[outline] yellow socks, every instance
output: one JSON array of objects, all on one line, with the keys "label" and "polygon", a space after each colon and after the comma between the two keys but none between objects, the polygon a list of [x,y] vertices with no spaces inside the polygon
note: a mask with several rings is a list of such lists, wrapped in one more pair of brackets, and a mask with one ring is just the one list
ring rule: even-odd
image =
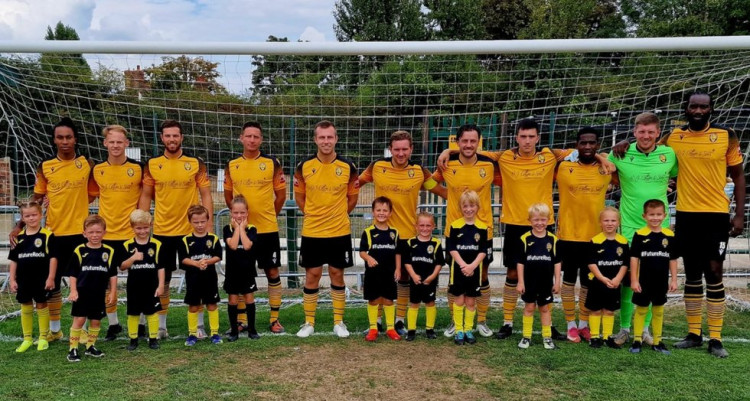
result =
[{"label": "yellow socks", "polygon": [[373,305],[368,303],[367,308],[368,320],[370,329],[377,329],[377,324],[378,310],[380,305],[379,304]]},{"label": "yellow socks", "polygon": [[427,306],[425,311],[426,315],[426,329],[433,329],[435,325],[437,310],[436,306]]},{"label": "yellow socks", "polygon": [[503,308],[504,322],[507,323],[512,324],[518,297],[517,286],[518,281],[514,280],[510,281],[507,278],[503,291]]},{"label": "yellow socks", "polygon": [[636,304],[633,326],[634,341],[642,341],[642,335],[645,323],[646,314],[648,313],[648,307],[638,306]]},{"label": "yellow socks", "polygon": [[37,309],[38,320],[39,326],[39,338],[44,340],[46,343],[49,330],[50,321],[49,308],[47,307]]},{"label": "yellow socks", "polygon": [[524,338],[528,338],[529,340],[532,336],[533,328],[534,315],[528,316],[524,315],[523,317],[523,321],[522,334]]},{"label": "yellow socks", "polygon": [[[602,333],[604,339],[608,339],[613,334],[614,324],[614,315],[601,315],[602,327]],[[592,316],[589,317],[590,321],[593,316]],[[593,329],[592,332],[593,335]]]},{"label": "yellow socks", "polygon": [[306,323],[314,326],[315,322],[315,318],[318,301],[319,288],[309,289],[305,287],[303,290],[303,306],[305,317],[305,321]]},{"label": "yellow socks", "polygon": [[410,307],[408,308],[407,317],[407,329],[410,331],[416,330],[419,308],[417,307]]},{"label": "yellow socks", "polygon": [[[237,308],[237,320],[238,324],[245,325],[247,325],[248,321],[246,313],[247,309],[246,310],[247,306],[246,303],[243,297],[240,297],[238,301]],[[209,324],[210,326],[210,321]]]},{"label": "yellow socks", "polygon": [[147,317],[147,321],[149,334],[149,338],[152,339],[156,339],[158,334],[159,324],[159,316],[156,312],[155,314],[149,315]]},{"label": "yellow socks", "polygon": [[276,277],[275,279],[271,278],[268,279],[268,301],[270,309],[270,324],[279,319],[279,312],[281,304],[282,285],[280,277]]},{"label": "yellow socks", "polygon": [[211,336],[220,334],[219,333],[219,312],[218,307],[217,309],[211,310],[208,311],[209,324],[210,332]]},{"label": "yellow socks", "polygon": [[346,300],[345,286],[339,286],[331,285],[331,294],[333,314],[333,321],[334,325],[341,323],[343,320],[344,312],[345,308]]},{"label": "yellow socks", "polygon": [[127,317],[127,321],[128,337],[131,339],[137,339],[138,337],[138,328],[140,317],[136,315],[128,315]]},{"label": "yellow socks", "polygon": [[81,331],[81,329],[77,329],[71,328],[70,332],[69,343],[69,350],[77,349],[78,348]]},{"label": "yellow socks", "polygon": [[464,331],[472,331],[474,326],[474,319],[477,312],[477,310],[476,309],[472,310],[465,308],[464,315]]},{"label": "yellow socks", "polygon": [[24,341],[31,341],[33,333],[33,311],[34,309],[33,304],[27,305],[22,303],[21,308],[21,322]]},{"label": "yellow socks", "polygon": [[464,331],[464,306],[459,306],[454,303],[453,306],[453,319],[455,327],[455,332]]},{"label": "yellow socks", "polygon": [[[597,315],[589,315],[589,324],[591,339],[600,338],[600,328],[603,318],[601,314]],[[605,334],[604,338],[606,339],[607,337]]]},{"label": "yellow socks", "polygon": [[652,306],[652,323],[654,344],[659,344],[662,340],[663,327],[664,307],[663,305],[659,306]]},{"label": "yellow socks", "polygon": [[406,317],[408,304],[409,303],[410,289],[409,281],[399,281],[397,284],[396,314],[396,318],[402,320]]},{"label": "yellow socks", "polygon": [[87,341],[86,348],[89,348],[95,345],[98,336],[100,331],[100,327],[89,327],[88,333],[88,337]]},{"label": "yellow socks", "polygon": [[396,306],[394,305],[383,305],[383,309],[386,322],[387,330],[391,330],[394,329],[395,321]]},{"label": "yellow socks", "polygon": [[579,293],[579,300],[578,304],[579,310],[579,320],[581,321],[588,322],[589,318],[589,310],[585,306],[586,301],[588,292],[588,287],[581,287]]},{"label": "yellow socks", "polygon": [[721,341],[721,332],[723,327],[723,323],[725,311],[725,291],[723,283],[722,282],[715,284],[707,284],[706,288],[707,320],[709,332],[709,338]]},{"label": "yellow socks", "polygon": [[542,337],[545,339],[551,338],[551,325],[542,325]]},{"label": "yellow socks", "polygon": [[568,323],[575,320],[575,286],[568,283],[563,283],[561,287],[561,296],[565,319]]},{"label": "yellow socks", "polygon": [[192,312],[188,311],[187,319],[188,323],[188,327],[189,335],[192,336],[197,336],[198,322],[198,313],[196,312]]}]

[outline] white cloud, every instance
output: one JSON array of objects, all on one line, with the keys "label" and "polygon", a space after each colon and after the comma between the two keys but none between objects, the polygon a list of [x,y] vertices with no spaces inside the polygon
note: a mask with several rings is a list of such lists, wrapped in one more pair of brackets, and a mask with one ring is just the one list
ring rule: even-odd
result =
[{"label": "white cloud", "polygon": [[325,34],[319,31],[315,28],[308,25],[300,36],[300,39],[304,41],[317,42],[321,42],[326,41]]}]

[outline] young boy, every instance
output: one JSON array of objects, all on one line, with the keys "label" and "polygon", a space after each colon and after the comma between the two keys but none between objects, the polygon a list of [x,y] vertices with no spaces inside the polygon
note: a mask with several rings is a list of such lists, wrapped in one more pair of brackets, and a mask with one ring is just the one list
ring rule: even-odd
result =
[{"label": "young boy", "polygon": [[590,347],[599,348],[604,344],[600,337],[600,323],[602,327],[602,331],[608,347],[613,348],[620,348],[612,336],[614,324],[614,312],[620,308],[620,289],[621,283],[627,272],[630,259],[627,239],[617,232],[620,220],[619,210],[611,206],[606,208],[599,214],[602,232],[593,237],[590,243],[589,262],[588,266],[590,271],[589,276],[590,284],[585,306],[590,311],[589,322],[591,333]]},{"label": "young boy", "polygon": [[446,249],[450,256],[450,272],[449,293],[455,296],[453,307],[453,317],[455,328],[454,343],[458,345],[477,343],[473,332],[474,319],[476,311],[476,298],[480,296],[482,270],[486,268],[485,263],[485,257],[491,250],[491,242],[488,225],[476,218],[479,208],[479,197],[477,193],[469,190],[464,192],[459,199],[463,217],[456,220],[449,227],[446,234]]},{"label": "young boy", "polygon": [[630,348],[630,353],[640,353],[642,345],[642,339],[641,335],[649,305],[652,305],[652,328],[654,341],[653,350],[666,355],[670,354],[662,340],[662,330],[664,311],[664,305],[667,300],[667,292],[674,292],[677,288],[677,258],[674,248],[674,233],[667,228],[662,228],[662,223],[666,217],[666,207],[663,201],[656,199],[652,199],[645,202],[643,208],[643,216],[647,226],[635,232],[631,245],[630,271],[631,287],[634,293],[632,300],[636,308],[634,320],[634,340]]},{"label": "young boy", "polygon": [[124,260],[120,266],[121,271],[128,271],[127,286],[127,300],[128,332],[130,343],[127,349],[133,352],[138,346],[138,327],[141,314],[145,315],[148,323],[149,337],[149,348],[156,350],[160,348],[157,337],[158,331],[158,316],[157,312],[161,310],[161,304],[159,298],[163,290],[165,278],[164,266],[160,263],[159,256],[162,244],[150,236],[152,219],[150,213],[137,209],[130,214],[130,221],[135,234],[133,239],[125,241],[123,246],[130,257]]},{"label": "young boy", "polygon": [[439,272],[445,262],[441,241],[431,235],[435,227],[433,214],[426,212],[418,213],[416,226],[417,236],[408,240],[403,261],[406,269],[411,278],[410,285],[410,304],[408,312],[408,329],[406,341],[413,341],[415,338],[417,321],[420,303],[425,303],[426,325],[426,335],[428,339],[436,339],[434,328],[436,317],[436,308],[435,303]]},{"label": "young boy", "polygon": [[68,267],[70,286],[70,293],[68,299],[73,303],[71,311],[73,318],[70,334],[70,346],[67,360],[71,362],[79,362],[81,358],[78,352],[79,341],[83,325],[88,319],[89,327],[85,355],[95,357],[103,357],[104,353],[94,347],[100,328],[100,321],[105,315],[105,293],[109,285],[109,304],[117,301],[117,269],[113,262],[114,249],[101,242],[106,231],[106,224],[103,218],[97,215],[90,215],[83,222],[83,234],[87,242],[76,247],[69,263]]},{"label": "young boy", "polygon": [[374,224],[364,230],[360,243],[360,257],[365,261],[366,265],[364,280],[364,297],[368,302],[367,309],[370,329],[365,337],[366,341],[374,341],[378,338],[377,321],[378,308],[382,304],[387,327],[386,334],[391,340],[400,340],[400,336],[394,328],[395,320],[395,308],[394,301],[397,297],[397,288],[396,283],[400,277],[400,255],[396,253],[396,246],[399,239],[397,230],[387,225],[392,211],[392,203],[388,197],[376,197],[372,204]]},{"label": "young boy", "polygon": [[535,203],[529,209],[529,221],[533,229],[520,237],[524,251],[517,264],[519,280],[517,288],[525,304],[523,316],[523,337],[517,346],[522,349],[530,347],[535,308],[539,308],[542,327],[543,344],[545,349],[552,350],[557,348],[552,339],[550,302],[553,302],[553,294],[559,293],[561,282],[561,264],[556,247],[558,238],[547,230],[547,226],[551,212],[548,205],[544,203]]},{"label": "young boy", "polygon": [[203,205],[193,205],[188,208],[187,217],[193,229],[193,233],[184,237],[182,246],[178,247],[178,258],[181,263],[181,268],[185,270],[186,290],[184,301],[189,306],[188,313],[188,325],[189,333],[185,346],[193,346],[197,344],[198,314],[201,305],[205,305],[208,312],[211,335],[210,339],[213,344],[221,344],[222,340],[219,334],[219,312],[216,306],[220,300],[218,288],[218,277],[215,265],[222,259],[222,249],[218,235],[209,232],[208,221],[208,211]]},{"label": "young boy", "polygon": [[42,351],[48,348],[47,336],[49,331],[49,311],[47,303],[47,293],[55,287],[55,276],[57,268],[57,260],[55,256],[55,235],[46,228],[41,227],[42,215],[41,203],[34,201],[19,203],[19,209],[25,228],[18,234],[16,246],[10,250],[8,258],[10,262],[10,291],[17,293],[16,299],[21,305],[21,323],[23,334],[23,341],[15,351],[21,353],[26,351],[32,346],[34,301],[35,302],[39,321],[39,338],[37,346],[37,351]]}]

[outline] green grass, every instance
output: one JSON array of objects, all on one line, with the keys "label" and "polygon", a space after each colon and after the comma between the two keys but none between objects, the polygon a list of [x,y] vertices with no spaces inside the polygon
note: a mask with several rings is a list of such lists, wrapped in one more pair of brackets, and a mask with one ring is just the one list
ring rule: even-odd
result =
[{"label": "green grass", "polygon": [[[76,364],[66,362],[67,343],[54,344],[45,352],[31,350],[24,354],[14,353],[20,331],[20,319],[13,319],[0,323],[0,331],[5,337],[0,343],[0,400],[47,399],[239,399],[358,399],[391,398],[397,392],[405,399],[425,397],[432,399],[612,399],[616,398],[663,399],[750,399],[750,386],[746,385],[750,343],[736,339],[747,335],[746,328],[750,326],[750,314],[728,311],[724,333],[731,356],[723,361],[709,356],[705,350],[673,350],[672,356],[662,356],[645,348],[641,355],[630,355],[627,350],[591,349],[583,344],[562,343],[557,351],[544,351],[537,333],[531,348],[524,351],[517,349],[518,335],[507,341],[480,339],[478,345],[458,347],[442,336],[434,342],[420,337],[413,343],[396,343],[382,337],[376,344],[365,343],[359,333],[367,327],[365,308],[348,308],[345,317],[353,337],[341,341],[328,333],[301,340],[292,335],[276,336],[265,335],[258,341],[247,340],[214,346],[205,341],[190,350],[183,345],[186,328],[186,307],[173,307],[169,320],[170,335],[182,337],[162,342],[162,350],[150,351],[144,344],[134,352],[127,352],[124,336],[116,341],[97,345],[107,354],[102,360],[87,358]],[[686,328],[681,305],[668,308],[665,329],[666,337],[682,337]],[[298,305],[282,310],[282,320],[291,334],[303,320],[302,307]],[[331,309],[320,309],[317,330],[331,332]],[[262,308],[257,319],[262,333],[268,320],[268,308]],[[447,310],[439,307],[438,326],[443,327],[448,320]],[[493,306],[489,322],[499,322],[502,314]],[[64,310],[63,327],[68,330],[70,322],[68,304]],[[557,327],[564,328],[561,310],[554,310]],[[226,314],[222,308],[222,331],[227,327]],[[418,327],[423,328],[422,312]],[[121,307],[121,322],[126,320]],[[516,325],[520,328],[520,311]]]}]

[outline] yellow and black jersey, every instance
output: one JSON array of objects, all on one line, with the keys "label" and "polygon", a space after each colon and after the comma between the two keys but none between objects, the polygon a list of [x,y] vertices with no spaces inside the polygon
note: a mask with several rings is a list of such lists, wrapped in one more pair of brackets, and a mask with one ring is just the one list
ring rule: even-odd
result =
[{"label": "yellow and black jersey", "polygon": [[396,228],[403,237],[408,238],[416,236],[416,212],[419,192],[421,188],[428,190],[434,188],[437,184],[431,177],[430,172],[419,164],[409,160],[405,168],[399,168],[393,165],[392,158],[390,157],[373,161],[359,177],[360,181],[366,183],[373,182],[375,187],[375,197],[386,196],[392,201],[393,207],[392,214],[389,220],[389,224]]},{"label": "yellow and black jersey", "polygon": [[[544,202],[553,210],[552,187],[557,163],[563,160],[573,150],[566,150],[550,149],[545,147],[531,156],[526,157],[519,154],[516,149],[487,154],[492,157],[496,158],[501,170],[503,191],[502,204],[501,223],[528,226],[528,209],[533,203]],[[554,224],[554,216],[550,216],[549,224]]]},{"label": "yellow and black jersey", "polygon": [[252,223],[260,234],[278,232],[278,223],[274,204],[275,198],[275,191],[286,190],[286,181],[280,161],[275,157],[260,153],[257,158],[249,159],[242,156],[230,161],[225,170],[224,191],[232,191],[233,196],[242,195],[252,204],[248,211],[248,222]]},{"label": "yellow and black jersey", "polygon": [[524,272],[525,276],[530,274],[542,277],[552,277],[554,274],[554,265],[561,262],[557,249],[557,243],[558,239],[555,235],[548,231],[543,237],[537,237],[530,231],[520,237],[524,250],[523,254],[520,257],[518,262],[524,266]]},{"label": "yellow and black jersey", "polygon": [[178,248],[178,258],[180,262],[180,268],[185,270],[185,278],[189,285],[199,284],[203,281],[215,283],[218,277],[214,264],[208,265],[206,269],[202,270],[196,267],[187,265],[181,262],[185,259],[197,260],[208,259],[215,257],[222,258],[222,248],[219,237],[215,234],[208,232],[205,236],[199,237],[192,234],[183,237],[182,243]]},{"label": "yellow and black jersey", "polygon": [[359,194],[359,184],[357,170],[353,163],[337,155],[331,163],[324,163],[314,155],[299,163],[296,168],[294,179],[294,192],[305,196],[304,217],[301,236],[317,238],[329,238],[350,235],[351,231],[348,209],[348,196]]},{"label": "yellow and black jersey", "polygon": [[143,253],[143,259],[139,261],[135,261],[128,270],[127,287],[129,293],[132,289],[138,292],[145,287],[154,292],[158,284],[158,270],[164,268],[159,259],[162,242],[152,237],[144,244],[140,244],[134,238],[126,241],[123,245],[127,252],[127,258],[131,257],[136,251]]},{"label": "yellow and black jersey", "polygon": [[647,226],[636,231],[631,242],[631,257],[639,259],[639,281],[644,282],[652,279],[662,281],[669,275],[669,268],[670,260],[677,259],[674,234],[672,231],[666,228],[662,228],[661,232],[653,232]]},{"label": "yellow and black jersey", "polygon": [[[255,263],[256,259],[255,245],[257,240],[257,229],[253,224],[248,224],[245,228],[245,233],[249,239],[253,244],[252,248],[244,249],[241,239],[238,243],[237,248],[233,250],[227,244],[226,249],[226,258],[225,269],[229,277],[235,271],[240,271],[244,270],[250,274],[250,277],[256,277]],[[223,227],[223,236],[225,244],[234,236],[234,229],[230,224]]]},{"label": "yellow and black jersey", "polygon": [[93,165],[92,161],[83,156],[78,156],[71,160],[63,160],[56,157],[42,162],[37,169],[34,193],[40,195],[46,195],[49,201],[46,213],[46,227],[59,236],[65,236],[83,233],[83,222],[89,214],[89,197],[94,195],[93,181],[91,179],[91,173]]},{"label": "yellow and black jersey", "polygon": [[[490,235],[491,230],[489,226],[483,222],[478,220],[471,224],[467,223],[462,216],[448,226],[446,237],[446,251],[449,256],[451,251],[456,251],[466,263],[472,263],[480,253],[490,254],[492,247],[492,238]],[[483,269],[485,269],[486,258],[481,261],[476,271],[481,276]],[[453,274],[453,268],[458,266],[451,256],[451,277]]]},{"label": "yellow and black jersey", "polygon": [[434,273],[436,266],[442,267],[446,263],[442,246],[441,241],[434,237],[427,241],[422,241],[417,237],[412,237],[407,242],[406,252],[403,256],[402,264],[409,264],[422,281]]},{"label": "yellow and black jersey", "polygon": [[432,177],[438,182],[445,182],[447,189],[447,202],[446,239],[451,223],[462,217],[460,202],[461,195],[467,190],[473,190],[479,195],[480,205],[477,215],[478,220],[489,224],[489,238],[492,238],[492,224],[493,220],[492,209],[492,184],[501,185],[500,169],[495,161],[484,155],[478,153],[476,162],[471,165],[463,165],[459,158],[459,154],[452,154],[444,171],[438,170],[434,172]]},{"label": "yellow and black jersey", "polygon": [[690,130],[687,125],[677,128],[660,141],[673,149],[677,158],[679,166],[679,176],[677,182],[677,210],[687,212],[709,212],[728,213],[730,201],[724,191],[728,166],[735,166],[743,163],[743,157],[740,150],[738,138],[734,130],[711,123],[705,130],[697,132]]},{"label": "yellow and black jersey", "polygon": [[110,278],[117,275],[117,266],[113,264],[114,249],[105,244],[98,248],[92,248],[83,243],[75,249],[68,266],[69,276],[77,278],[77,290],[82,290],[99,292],[103,293],[108,286]]},{"label": "yellow and black jersey", "polygon": [[399,238],[399,232],[395,229],[391,227],[385,230],[381,230],[374,225],[371,225],[364,230],[360,242],[360,252],[365,252],[378,262],[377,268],[384,268],[388,270],[394,270],[396,265],[396,251]]},{"label": "yellow and black jersey", "polygon": [[95,165],[92,173],[93,179],[94,196],[99,196],[99,215],[106,221],[107,227],[104,239],[109,240],[126,240],[132,238],[134,234],[130,221],[130,213],[137,208],[141,192],[143,175],[143,166],[138,162],[128,158],[122,165],[112,165],[107,161]]},{"label": "yellow and black jersey", "polygon": [[192,229],[187,217],[188,206],[199,203],[199,188],[211,187],[205,164],[199,158],[188,156],[183,153],[175,158],[169,158],[164,155],[150,159],[145,167],[143,185],[153,186],[154,190],[155,205],[153,233],[157,235],[170,236],[187,235]]},{"label": "yellow and black jersey", "polygon": [[[623,266],[628,267],[630,262],[630,253],[627,239],[623,236],[617,233],[614,239],[608,239],[604,233],[600,233],[591,238],[589,251],[588,264],[592,264],[596,265],[602,275],[610,279],[615,278]],[[589,273],[589,278],[594,281],[595,278],[594,273]]]},{"label": "yellow and black jersey", "polygon": [[41,228],[36,234],[27,234],[25,229],[21,231],[17,237],[17,241],[16,246],[9,251],[8,260],[16,262],[17,266],[16,271],[16,280],[20,283],[24,283],[28,281],[46,280],[49,274],[49,270],[50,260],[55,257],[56,252],[55,247],[55,236],[51,231],[45,228]]},{"label": "yellow and black jersey", "polygon": [[599,231],[599,214],[605,205],[605,197],[611,178],[599,163],[587,164],[578,162],[562,161],[558,167],[557,178],[559,197],[558,226],[557,235],[560,240],[568,241],[587,242]]}]

